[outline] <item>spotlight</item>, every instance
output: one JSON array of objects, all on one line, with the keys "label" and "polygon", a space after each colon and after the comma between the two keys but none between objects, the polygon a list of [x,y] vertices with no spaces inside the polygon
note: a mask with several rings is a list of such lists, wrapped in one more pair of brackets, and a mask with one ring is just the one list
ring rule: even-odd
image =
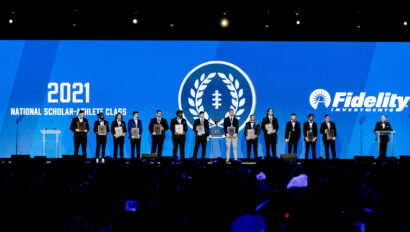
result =
[{"label": "spotlight", "polygon": [[296,24],[299,25],[300,25],[301,21],[300,20],[296,20]]},{"label": "spotlight", "polygon": [[222,18],[220,22],[220,26],[223,28],[227,28],[229,25],[229,20],[228,19],[224,17],[225,18]]},{"label": "spotlight", "polygon": [[408,24],[407,20],[406,22],[405,20],[403,23],[404,26],[407,26]]},{"label": "spotlight", "polygon": [[11,24],[15,23],[14,22],[13,19],[9,19],[8,23]]},{"label": "spotlight", "polygon": [[136,19],[135,17],[132,21],[132,22],[134,25],[138,23],[137,17]]}]

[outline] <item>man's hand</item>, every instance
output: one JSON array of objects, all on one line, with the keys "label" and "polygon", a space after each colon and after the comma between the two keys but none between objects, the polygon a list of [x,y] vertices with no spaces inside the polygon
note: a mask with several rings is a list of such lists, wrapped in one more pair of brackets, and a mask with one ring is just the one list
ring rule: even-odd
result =
[{"label": "man's hand", "polygon": [[80,130],[79,129],[75,129],[75,132],[80,132]]},{"label": "man's hand", "polygon": [[207,138],[207,141],[209,141],[209,135]]},{"label": "man's hand", "polygon": [[336,138],[337,137],[333,137],[332,140],[335,140]]},{"label": "man's hand", "polygon": [[153,131],[152,135],[156,135],[155,131],[154,133]]},{"label": "man's hand", "polygon": [[88,131],[89,130],[85,129],[84,132],[87,133]]},{"label": "man's hand", "polygon": [[273,130],[272,133],[276,133],[276,130]]},{"label": "man's hand", "polygon": [[285,142],[289,142],[289,139],[285,139]]},{"label": "man's hand", "polygon": [[236,138],[237,136],[236,132],[233,136],[233,138]]}]

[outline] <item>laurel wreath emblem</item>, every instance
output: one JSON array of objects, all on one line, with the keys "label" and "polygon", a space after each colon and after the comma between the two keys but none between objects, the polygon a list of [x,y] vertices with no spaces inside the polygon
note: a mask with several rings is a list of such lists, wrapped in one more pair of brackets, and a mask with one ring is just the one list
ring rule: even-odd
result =
[{"label": "laurel wreath emblem", "polygon": [[[235,116],[239,116],[242,115],[245,109],[241,108],[244,106],[246,100],[243,96],[243,88],[240,88],[240,84],[238,80],[233,77],[231,73],[227,76],[223,73],[214,73],[216,72],[208,74],[207,77],[204,72],[199,79],[195,80],[194,84],[194,88],[190,88],[190,93],[191,97],[188,98],[189,105],[194,108],[189,108],[190,114],[194,115],[194,119],[199,119],[199,112],[204,111],[204,116],[209,122],[211,127],[215,126],[215,122],[211,119],[209,119],[209,115],[204,109],[202,98],[204,91],[215,76],[218,75],[226,85],[230,92],[232,99],[230,108],[234,109],[235,113]],[[229,111],[225,115],[226,118],[229,114]],[[218,124],[222,125],[223,121]],[[237,117],[239,121],[240,118],[241,117]]]}]

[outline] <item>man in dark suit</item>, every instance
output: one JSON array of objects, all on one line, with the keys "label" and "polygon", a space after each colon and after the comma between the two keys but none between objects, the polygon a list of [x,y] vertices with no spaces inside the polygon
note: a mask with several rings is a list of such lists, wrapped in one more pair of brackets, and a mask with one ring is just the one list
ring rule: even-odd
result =
[{"label": "man in dark suit", "polygon": [[296,121],[296,115],[297,114],[293,113],[291,115],[291,121],[287,122],[286,126],[285,135],[285,140],[288,144],[288,153],[291,154],[292,154],[292,145],[293,147],[293,154],[297,154],[297,148],[298,142],[300,138],[301,134],[301,130],[300,123]]},{"label": "man in dark suit", "polygon": [[[261,131],[261,129],[259,123],[255,122],[255,117],[252,113],[252,115],[250,115],[250,121],[246,123],[244,132],[246,141],[247,141],[247,159],[248,163],[250,160],[251,150],[251,146],[253,146],[254,156],[255,161],[257,160],[258,154],[257,145],[258,147],[258,136],[260,135]],[[254,136],[248,136],[248,130],[249,130],[252,129],[254,130]]]},{"label": "man in dark suit", "polygon": [[[179,145],[180,153],[180,157],[182,161],[185,157],[185,152],[184,150],[185,146],[186,134],[188,127],[187,129],[187,124],[186,119],[183,118],[183,111],[179,109],[176,113],[177,117],[172,119],[171,121],[170,130],[172,131],[173,149],[173,158],[176,159],[177,155],[178,147]],[[176,125],[182,125],[183,132],[182,130],[180,133],[176,130]]]},{"label": "man in dark suit", "polygon": [[[377,122],[374,131],[374,132],[377,136],[377,131],[393,131],[393,130],[389,122],[385,121],[387,120],[387,116],[386,115],[382,115],[381,121]],[[387,134],[382,134],[384,135],[380,135],[380,141],[379,139],[380,147],[380,151],[379,158],[385,158],[386,156],[387,150],[387,146],[389,139],[389,135]]]},{"label": "man in dark suit", "polygon": [[[313,114],[309,114],[308,117],[308,121],[304,123],[303,128],[303,132],[305,140],[306,145],[305,148],[305,159],[308,159],[309,149],[311,146],[312,150],[312,158],[315,159],[316,159],[316,144],[318,131],[316,122],[313,122],[314,116]],[[309,139],[308,136],[308,131],[310,131],[312,133],[313,137],[313,139]]]},{"label": "man in dark suit", "polygon": [[[158,154],[158,158],[161,158],[162,154],[162,150],[163,144],[165,137],[165,131],[169,129],[169,127],[166,119],[162,118],[162,114],[161,110],[157,110],[156,115],[157,113],[157,117],[151,119],[149,126],[149,130],[152,135],[152,144],[151,153],[156,153]],[[156,134],[154,130],[154,124],[160,124],[161,126],[161,134]],[[157,150],[157,146],[158,148],[158,152],[156,152]]]},{"label": "man in dark suit", "polygon": [[[94,122],[94,126],[93,130],[96,135],[97,144],[96,149],[96,159],[100,158],[99,157],[100,151],[100,146],[102,151],[101,153],[102,159],[103,161],[105,157],[105,151],[107,139],[107,136],[109,132],[109,125],[107,121],[105,120],[104,119],[104,115],[101,111],[98,115],[99,119]],[[104,124],[106,128],[105,135],[102,135],[98,134],[98,126],[101,126],[99,125],[104,126]]]},{"label": "man in dark suit", "polygon": [[[237,134],[239,130],[239,120],[235,117],[234,116],[234,109],[230,109],[229,112],[229,116],[224,119],[224,123],[223,123],[225,135],[226,143],[226,163],[228,163],[230,158],[230,150],[231,144],[232,144],[234,156],[234,160],[237,160]],[[228,132],[228,127],[234,127],[235,131],[233,135],[229,135]]]},{"label": "man in dark suit", "polygon": [[[129,137],[131,145],[131,158],[133,159],[135,156],[135,149],[137,152],[137,159],[140,159],[140,151],[141,139],[141,135],[143,130],[142,126],[142,122],[139,118],[138,120],[138,111],[134,111],[133,114],[133,118],[128,121],[128,129]],[[132,128],[139,128],[139,135],[135,136],[132,135]]]},{"label": "man in dark suit", "polygon": [[[89,126],[88,121],[84,116],[84,111],[80,109],[78,116],[78,117],[72,119],[71,125],[70,126],[70,130],[74,132],[74,145],[75,149],[74,152],[74,156],[78,156],[78,153],[79,147],[81,144],[83,157],[86,158],[87,156],[86,152],[87,140],[87,134],[89,130]],[[79,130],[78,125],[79,122],[84,122],[85,126],[85,130],[81,131]]]},{"label": "man in dark suit", "polygon": [[[120,153],[120,157],[121,159],[124,158],[124,152],[123,152],[125,136],[127,132],[126,125],[124,121],[123,122],[123,117],[121,113],[118,113],[115,118],[115,119],[112,123],[111,127],[111,131],[114,137],[114,159],[117,159],[118,146],[119,147]],[[116,128],[118,127],[122,128],[122,135],[117,135],[115,132],[115,128]]]},{"label": "man in dark suit", "polygon": [[[277,133],[279,127],[277,118],[273,117],[273,110],[268,108],[267,113],[267,117],[263,118],[262,122],[261,127],[264,133],[265,144],[266,152],[266,157],[270,159],[270,147],[272,150],[272,155],[275,159],[276,157],[276,153]],[[271,124],[273,130],[269,132],[268,130],[267,132],[266,126],[267,124]]]},{"label": "man in dark suit", "polygon": [[[336,139],[336,128],[335,123],[330,121],[330,117],[329,115],[325,115],[325,122],[322,123],[320,129],[320,133],[323,134],[323,139],[325,147],[325,153],[326,159],[329,159],[329,146],[330,146],[332,151],[332,155],[333,159],[336,159],[335,141]],[[333,137],[331,138],[327,138],[327,134],[328,130],[333,130],[334,132]]]},{"label": "man in dark suit", "polygon": [[[202,160],[205,160],[206,150],[207,141],[209,141],[209,124],[208,120],[204,118],[204,113],[202,110],[199,114],[200,117],[194,121],[193,129],[196,135],[195,138],[195,144],[193,158],[196,159],[199,148],[200,144],[202,148]],[[199,133],[196,126],[202,125],[204,129],[204,133]]]}]

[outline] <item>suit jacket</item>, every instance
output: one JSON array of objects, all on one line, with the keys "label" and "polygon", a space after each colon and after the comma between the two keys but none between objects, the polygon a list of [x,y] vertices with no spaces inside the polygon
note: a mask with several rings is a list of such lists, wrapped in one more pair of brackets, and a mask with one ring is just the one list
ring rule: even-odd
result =
[{"label": "suit jacket", "polygon": [[[160,123],[164,129],[164,131],[162,131],[161,137],[165,138],[165,131],[169,129],[169,127],[166,119],[162,118],[161,119]],[[149,125],[149,130],[151,134],[154,132],[154,124],[157,124],[157,117],[153,118],[152,118]]]},{"label": "suit jacket", "polygon": [[[304,137],[307,137],[307,133],[310,129],[311,131],[310,126],[308,121],[304,123],[303,127],[303,131]],[[318,134],[317,123],[315,122],[313,122],[312,127],[312,131],[315,138],[316,136],[316,139]]]},{"label": "suit jacket", "polygon": [[252,128],[251,126],[251,122],[247,122],[245,125],[245,128],[244,133],[246,137],[247,135],[247,130],[249,129],[254,129],[255,131],[255,135],[259,136],[261,132],[260,124],[255,121],[254,123],[254,127]]},{"label": "suit jacket", "polygon": [[[115,132],[115,127],[119,127],[117,121],[118,120],[114,120],[111,125],[111,132],[114,136]],[[124,135],[127,132],[126,125],[124,121],[121,121],[121,126],[123,130]]]},{"label": "suit jacket", "polygon": [[[86,132],[75,132],[75,129],[77,129],[77,122],[79,122],[79,118],[78,117],[74,117],[76,118],[73,118],[70,126],[70,130],[76,133],[86,133]],[[87,131],[88,134],[89,129],[90,131],[88,120],[85,118],[83,118],[83,122],[85,122],[85,126],[87,130]]]},{"label": "suit jacket", "polygon": [[[172,119],[171,120],[170,130],[172,131],[172,135],[173,137],[176,136],[185,136],[188,128],[187,125],[186,119],[182,118],[181,119],[181,123],[178,122],[177,117],[176,117]],[[175,125],[177,125],[178,124],[182,124],[183,126],[183,131],[186,133],[183,135],[175,135]]]},{"label": "suit jacket", "polygon": [[297,120],[295,123],[295,125],[294,129],[290,120],[286,125],[285,135],[285,139],[288,139],[289,137],[289,132],[291,132],[291,133],[290,141],[295,141],[300,139],[301,133],[301,129],[300,124]]},{"label": "suit jacket", "polygon": [[[210,132],[209,127],[209,122],[208,120],[204,118],[204,122],[203,125],[204,123],[205,136],[208,137],[210,133],[208,132]],[[200,125],[200,120],[199,118],[194,121],[193,130],[195,131],[196,137],[198,132],[196,129],[196,126],[199,125]]]},{"label": "suit jacket", "polygon": [[[135,128],[136,127],[135,123],[134,118],[133,118],[128,121],[128,131],[129,137],[132,141],[133,140],[137,138],[131,138],[132,134],[131,132],[131,128]],[[142,135],[143,130],[142,126],[142,122],[139,118],[138,120],[138,125],[137,125],[139,129],[139,134]]]},{"label": "suit jacket", "polygon": [[[380,120],[379,122],[377,122],[375,127],[374,132],[379,131],[393,131],[393,130],[389,122],[386,121],[385,124],[385,128],[383,128],[382,123]],[[380,138],[381,142],[385,142],[389,141],[389,135],[380,135]]]},{"label": "suit jacket", "polygon": [[[98,131],[98,127],[100,124],[99,119],[94,122],[94,126],[93,129],[94,133],[97,133]],[[109,126],[108,121],[104,120],[104,125],[106,126],[106,130],[107,134],[108,134],[110,130],[109,131]]]},{"label": "suit jacket", "polygon": [[[323,134],[323,141],[326,141],[327,139],[326,135],[325,130],[328,129],[326,121],[325,123],[324,121],[321,125],[320,129],[320,133]],[[336,131],[336,127],[334,122],[330,121],[330,129],[333,129],[334,130],[334,134],[335,138],[337,136]]]},{"label": "suit jacket", "polygon": [[[230,120],[230,116],[229,116],[224,119],[223,127],[224,125],[224,132],[226,136],[227,133],[227,127],[230,127],[231,125]],[[235,127],[235,133],[238,133],[239,129],[239,120],[235,117],[233,115],[233,127]]]},{"label": "suit jacket", "polygon": [[[268,136],[267,131],[265,127],[265,125],[270,123],[268,115],[267,117],[264,117],[262,121],[261,128],[263,131],[264,132],[264,136]],[[270,134],[276,136],[277,134],[277,132],[279,128],[278,122],[277,118],[272,116],[272,126],[275,131],[276,129],[276,133]]]}]

